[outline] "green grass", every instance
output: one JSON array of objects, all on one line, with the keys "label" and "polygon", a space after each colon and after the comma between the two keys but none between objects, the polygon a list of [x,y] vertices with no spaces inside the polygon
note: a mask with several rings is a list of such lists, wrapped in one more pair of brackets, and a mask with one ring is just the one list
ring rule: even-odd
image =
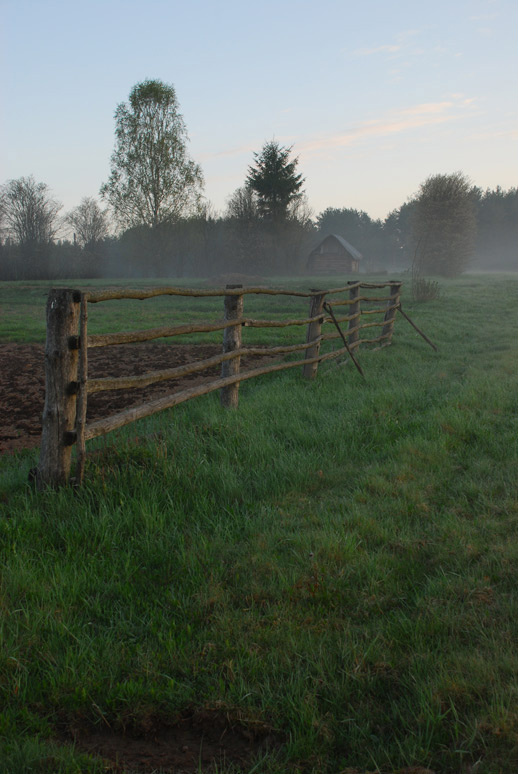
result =
[{"label": "green grass", "polygon": [[[143,301],[119,300],[89,305],[89,330],[94,334],[185,323],[189,321],[217,320],[223,317],[223,299],[210,297],[204,298],[188,298],[164,296]],[[19,282],[0,282],[0,341],[41,342],[45,341],[45,307],[48,290],[53,286],[89,288],[93,287],[120,286],[130,287],[168,285],[206,288],[205,283],[198,280],[150,280],[137,282],[129,280],[103,282],[99,280],[62,282],[58,283],[35,282],[30,285]],[[275,318],[306,317],[310,299],[285,297],[247,296],[245,300],[246,314],[252,316],[258,314],[264,318],[271,314]],[[173,343],[190,343],[201,339],[192,336],[175,339]],[[222,337],[220,332],[212,335],[205,335],[200,341],[219,341]],[[293,289],[294,281],[274,282],[275,287],[286,285]],[[260,335],[267,340],[272,339],[272,332],[263,330]],[[299,281],[295,286],[307,288],[309,284]],[[281,336],[290,336],[289,332],[284,331]],[[278,332],[273,330],[273,336],[278,338]],[[254,331],[251,335],[257,337]]]},{"label": "green grass", "polygon": [[[89,305],[89,333],[97,334],[180,324],[199,321],[215,321],[223,317],[223,298],[213,297],[198,298],[173,296],[163,296],[142,301],[126,299]],[[0,282],[0,341],[33,342],[45,342],[45,307],[48,290],[53,286],[88,288],[106,287],[109,283],[99,280],[86,280],[55,283],[35,282],[30,285],[19,282]],[[244,314],[253,318],[278,320],[307,318],[309,311],[309,299],[289,296],[247,295],[244,299]],[[246,329],[245,340],[247,344],[262,343],[272,345],[279,343],[298,343],[305,338],[299,326],[285,329]],[[270,286],[308,291],[312,287],[339,287],[347,282],[347,278],[276,278],[271,280]],[[133,280],[110,281],[109,285],[125,287],[171,285],[178,287],[200,287],[206,290],[207,284],[200,280],[145,280],[137,283]],[[210,334],[185,336],[167,340],[173,343],[212,343],[221,341],[221,331]],[[370,292],[386,295],[387,290]]]},{"label": "green grass", "polygon": [[[436,354],[401,317],[397,320],[393,347],[359,355],[368,380],[364,383],[351,365],[325,364],[312,384],[290,371],[243,384],[238,412],[222,411],[215,395],[200,398],[92,444],[83,489],[36,492],[25,484],[35,453],[0,458],[3,494],[0,500],[1,587],[0,592],[0,754],[7,771],[101,772],[101,763],[55,743],[55,722],[145,726],[148,717],[172,718],[186,708],[216,707],[273,726],[285,743],[279,756],[263,761],[254,771],[332,773],[345,770],[393,772],[416,765],[442,772],[515,773],[518,759],[518,488],[517,279],[498,276],[442,282],[442,299],[423,305],[404,303],[405,309],[440,349]],[[6,291],[21,302],[25,291],[11,282]],[[110,310],[100,328],[115,321]]]}]

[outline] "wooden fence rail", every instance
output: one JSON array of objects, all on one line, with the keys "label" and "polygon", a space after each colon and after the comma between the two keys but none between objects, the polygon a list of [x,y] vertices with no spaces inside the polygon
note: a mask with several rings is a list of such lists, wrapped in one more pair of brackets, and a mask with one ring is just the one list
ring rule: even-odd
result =
[{"label": "wooden fence rail", "polygon": [[[55,289],[50,291],[47,304],[47,334],[45,355],[46,396],[43,416],[40,458],[37,470],[37,483],[40,488],[65,484],[70,480],[73,447],[76,447],[75,483],[81,483],[84,473],[87,441],[130,423],[214,390],[221,390],[221,404],[232,409],[238,406],[240,383],[258,376],[300,366],[306,379],[316,378],[319,363],[348,353],[349,357],[363,343],[386,346],[391,343],[396,313],[400,304],[401,282],[391,281],[383,283],[350,282],[344,287],[304,292],[259,287],[253,288],[231,285],[223,289],[193,289],[169,287],[145,289],[121,289],[93,290]],[[88,349],[196,333],[223,331],[223,344],[221,354],[183,365],[135,376],[88,379]],[[97,335],[88,335],[88,309],[90,304],[119,299],[148,299],[163,295],[197,298],[221,296],[224,300],[223,318],[216,321],[197,322],[145,330]],[[101,391],[140,387],[202,371],[221,364],[221,376],[92,422],[86,420],[88,396]],[[244,315],[244,296],[252,295],[288,296],[309,299],[309,316],[292,319],[258,320]],[[243,328],[284,328],[306,325],[306,340],[302,343],[269,347],[243,346]],[[287,360],[243,371],[240,363],[244,356],[289,355],[304,352],[303,359]],[[344,346],[330,352],[320,353],[321,343],[342,338]],[[360,330],[381,327],[379,335],[372,338],[360,338]],[[360,292],[364,290],[388,289],[389,296],[371,296]],[[362,322],[363,315],[383,315],[379,321]],[[324,334],[323,327],[330,323],[335,330]],[[347,307],[347,314],[334,314],[341,307]],[[349,324],[344,332],[339,326],[343,323]],[[371,304],[374,308],[363,308],[361,304]]]}]

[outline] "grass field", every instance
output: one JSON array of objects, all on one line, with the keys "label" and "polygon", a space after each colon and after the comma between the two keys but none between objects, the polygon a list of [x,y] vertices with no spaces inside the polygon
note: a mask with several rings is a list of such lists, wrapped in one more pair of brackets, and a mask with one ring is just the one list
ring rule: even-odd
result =
[{"label": "grass field", "polygon": [[[144,301],[132,300],[119,300],[89,305],[89,332],[93,334],[184,323],[189,321],[214,320],[223,317],[223,298],[212,297],[198,298],[163,296]],[[45,342],[45,307],[48,290],[53,287],[105,288],[108,283],[98,280],[88,280],[83,282],[59,283],[35,282],[29,285],[21,282],[0,282],[0,341]],[[245,300],[245,312],[247,316],[257,316],[266,319],[271,315],[273,319],[305,318],[309,309],[309,299],[285,296],[280,297],[246,295]],[[304,334],[297,328],[280,331],[267,329],[246,331],[248,343],[282,341],[299,342],[304,340]],[[274,286],[307,290],[311,287],[337,287],[335,279],[321,278],[312,282],[288,279],[276,281]],[[145,280],[137,284],[143,287],[154,287],[160,284],[165,285],[206,288],[206,284],[198,280],[176,280]],[[176,339],[174,343],[221,342],[222,332],[200,336],[186,336]],[[135,281],[124,280],[119,283],[111,281],[111,285],[135,287]]]},{"label": "grass field", "polygon": [[[143,730],[152,722],[173,720],[186,710],[206,709],[272,730],[281,746],[244,769],[257,774],[409,771],[417,766],[442,774],[513,774],[518,768],[518,278],[498,275],[443,282],[441,299],[420,306],[403,297],[404,308],[440,349],[435,353],[400,316],[397,320],[392,348],[360,352],[366,383],[350,365],[324,364],[311,384],[292,370],[243,384],[238,412],[224,412],[215,394],[195,400],[92,444],[83,489],[35,492],[26,481],[38,455],[27,452],[0,458],[0,709],[0,771],[5,772],[102,772],[106,765],[75,748],[57,743],[63,726]],[[0,340],[43,341],[45,284],[2,283]],[[128,328],[176,314],[170,307],[107,303],[91,312],[91,332]],[[267,300],[256,309],[269,316]]]}]

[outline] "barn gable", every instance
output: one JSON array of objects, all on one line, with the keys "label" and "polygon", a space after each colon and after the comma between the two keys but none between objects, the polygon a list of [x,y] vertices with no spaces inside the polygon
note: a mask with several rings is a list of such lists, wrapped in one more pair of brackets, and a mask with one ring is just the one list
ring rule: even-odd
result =
[{"label": "barn gable", "polygon": [[359,263],[362,258],[362,254],[340,235],[331,234],[324,238],[310,253],[307,263],[307,271],[312,274],[330,274],[357,273],[359,270]]}]

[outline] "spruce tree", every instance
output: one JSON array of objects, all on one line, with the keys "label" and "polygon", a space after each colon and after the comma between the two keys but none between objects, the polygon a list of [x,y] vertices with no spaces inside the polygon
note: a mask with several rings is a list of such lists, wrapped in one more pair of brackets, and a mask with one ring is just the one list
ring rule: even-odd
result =
[{"label": "spruce tree", "polygon": [[291,147],[287,148],[281,146],[275,140],[265,143],[260,153],[254,153],[255,164],[248,169],[247,184],[257,195],[259,215],[266,220],[276,223],[281,223],[289,218],[290,206],[302,198],[301,190],[304,180],[301,174],[297,174],[296,169],[298,162],[298,158],[290,160]]}]

